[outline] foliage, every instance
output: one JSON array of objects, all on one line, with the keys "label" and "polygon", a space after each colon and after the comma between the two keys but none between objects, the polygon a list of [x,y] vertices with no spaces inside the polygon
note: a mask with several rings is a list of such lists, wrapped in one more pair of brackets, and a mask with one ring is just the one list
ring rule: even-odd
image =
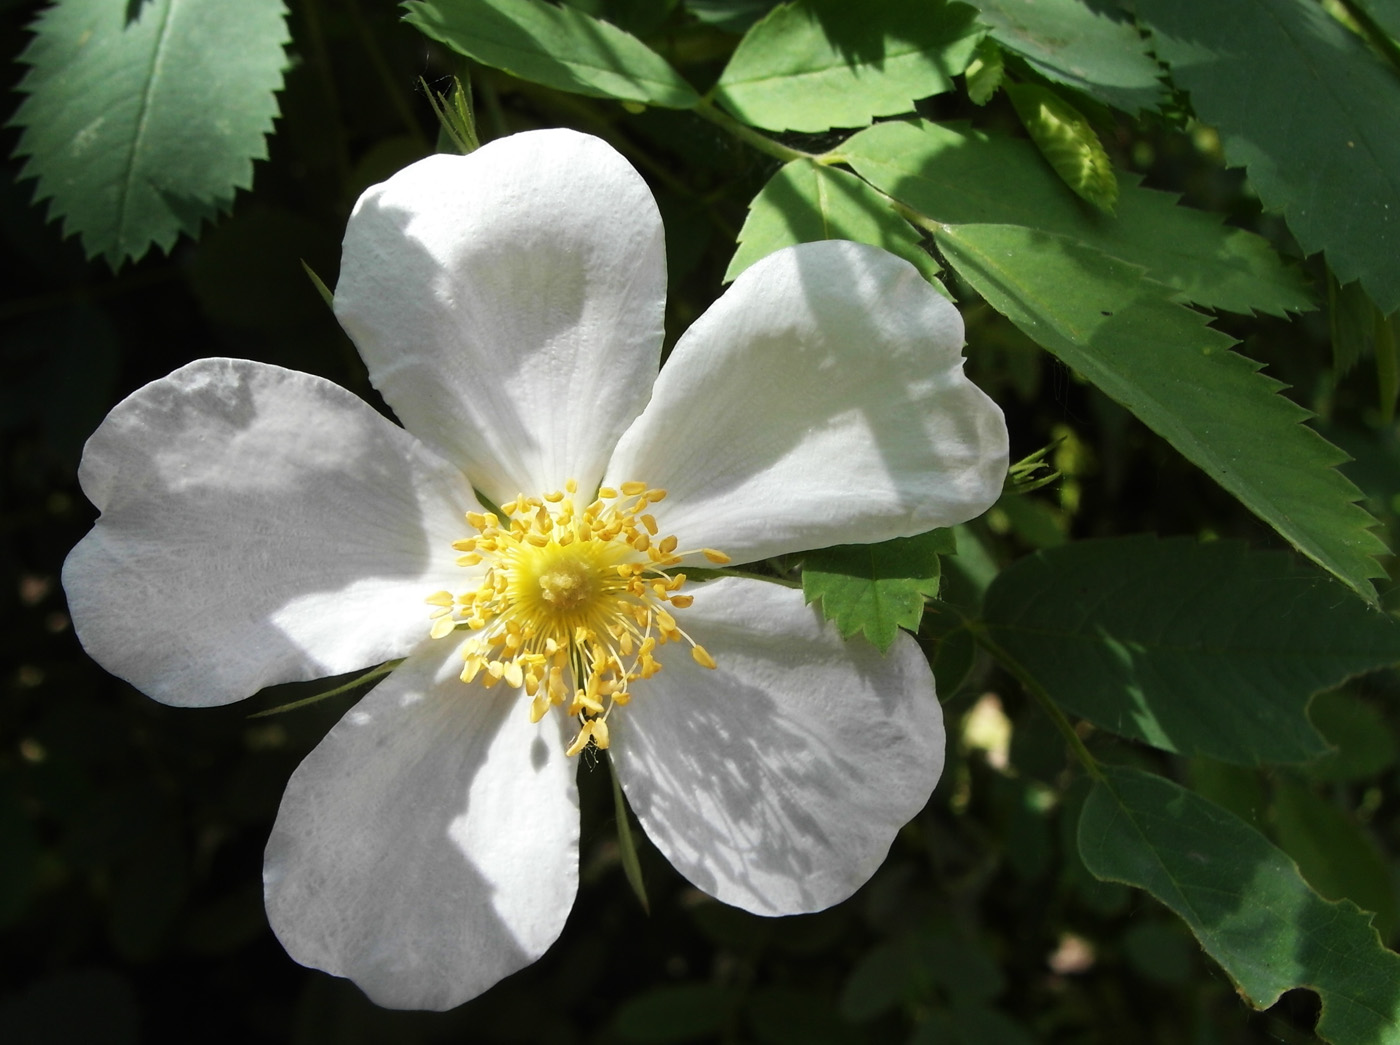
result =
[{"label": "foliage", "polygon": [[[1398,831],[1382,813],[1400,799],[1395,558],[1400,500],[1396,318],[1400,305],[1400,17],[1382,0],[879,0],[413,0],[400,8],[354,0],[25,0],[0,6],[16,82],[1,244],[7,264],[0,410],[7,699],[0,714],[0,927],[7,939],[0,1040],[181,1040],[197,1019],[214,1040],[886,1041],[1400,1041]],[[256,705],[297,708],[256,720],[237,708],[182,713],[155,706],[84,659],[68,624],[56,578],[64,555],[92,520],[74,479],[82,441],[121,396],[199,355],[245,355],[322,374],[364,394],[366,377],[322,301],[349,209],[362,188],[430,151],[557,124],[611,140],[649,180],[667,222],[672,338],[742,270],[782,245],[847,237],[893,250],[956,300],[967,324],[968,371],[1006,410],[1015,455],[1045,461],[1050,473],[1010,487],[987,517],[956,529],[755,566],[803,592],[852,641],[888,647],[901,627],[917,635],[934,666],[951,738],[944,781],[858,897],[823,914],[767,922],[700,897],[632,832],[601,762],[581,770],[585,844],[580,904],[560,943],[542,961],[456,1012],[428,1017],[374,1011],[353,989],[292,965],[268,934],[260,909],[259,858],[287,774],[355,697],[318,686],[277,687]]]}]

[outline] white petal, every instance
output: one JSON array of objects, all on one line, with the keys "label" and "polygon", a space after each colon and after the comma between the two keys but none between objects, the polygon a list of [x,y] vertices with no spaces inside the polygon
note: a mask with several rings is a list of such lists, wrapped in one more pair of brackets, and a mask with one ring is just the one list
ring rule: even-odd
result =
[{"label": "white petal", "polygon": [[248,696],[268,684],[339,674],[405,655],[428,636],[428,595],[462,579],[450,543],[468,532],[462,513],[477,506],[463,475],[353,395],[318,377],[247,361],[206,358],[136,391],[113,410],[86,445],[79,475],[84,491],[103,515],[64,563],[63,580],[78,637],[94,659],[159,701],[186,706],[218,705]]},{"label": "white petal", "polygon": [[442,641],[416,654],[345,715],[289,779],[266,852],[264,879],[268,920],[286,949],[300,963],[352,979],[377,1004],[400,1008],[446,1009],[461,1004],[540,956],[559,935],[577,892],[578,810],[573,761],[565,756],[558,715],[533,725],[518,691],[460,683],[459,644]]},{"label": "white petal", "polygon": [[617,152],[598,139],[563,129],[518,134],[488,144],[468,156],[435,155],[414,164],[363,194],[349,222],[335,301],[337,315],[360,349],[373,382],[406,427],[461,466],[478,489],[497,502],[560,488],[570,476],[591,492],[617,439],[644,405],[659,361],[665,293],[664,249],[659,211],[645,183]]},{"label": "white petal", "polygon": [[725,902],[765,916],[817,911],[847,898],[879,868],[896,833],[926,802],[942,771],[945,737],[929,664],[912,638],[902,632],[887,657],[862,640],[843,641],[793,589],[735,577],[698,586],[693,607],[676,615],[681,627],[710,651],[718,667],[708,671],[675,646],[662,647],[662,672],[635,687],[632,701],[609,718],[612,756],[630,804],[655,845],[691,883]]},{"label": "white petal", "polygon": [[748,269],[683,337],[659,376],[650,405],[624,436],[607,470],[609,486],[632,478],[669,491],[669,499],[655,511],[666,532],[678,535],[684,548],[716,547],[740,562],[834,544],[875,542],[962,522],[985,511],[1000,493],[1007,468],[1007,433],[1002,412],[962,372],[963,325],[957,311],[906,262],[872,246],[826,240],[778,251]]}]

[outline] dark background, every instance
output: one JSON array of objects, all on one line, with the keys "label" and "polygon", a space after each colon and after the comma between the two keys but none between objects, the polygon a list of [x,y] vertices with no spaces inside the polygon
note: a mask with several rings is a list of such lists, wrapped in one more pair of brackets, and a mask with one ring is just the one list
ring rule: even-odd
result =
[{"label": "dark background", "polygon": [[[692,889],[643,841],[641,856],[653,913],[643,913],[621,874],[606,765],[580,765],[584,818],[582,891],[562,938],[540,962],[451,1014],[378,1011],[352,985],[295,965],[270,935],[261,906],[261,852],[287,775],[355,697],[273,717],[248,716],[327,687],[282,687],[226,709],[177,711],[152,702],[86,659],[66,618],[60,564],[95,517],[74,478],[84,439],[123,395],[197,357],[228,354],[315,372],[375,400],[357,356],[299,266],[303,259],[333,287],[341,229],[359,191],[434,147],[439,131],[417,78],[445,91],[464,66],[398,23],[394,5],[369,0],[293,0],[290,68],[269,156],[229,217],[172,250],[113,272],[45,222],[11,161],[0,186],[0,734],[0,1040],[7,1042],[537,1042],[717,1040],[735,1042],[1310,1042],[1315,999],[1297,991],[1268,1013],[1252,1015],[1179,923],[1146,896],[1092,880],[1073,853],[1073,819],[1084,790],[1052,729],[1009,683],[927,633],[950,723],[949,768],[928,806],[898,838],[886,866],[851,901],[818,915],[767,921],[723,906]],[[1141,532],[1238,535],[1267,546],[1271,534],[1138,424],[983,310],[969,312],[971,372],[1008,410],[1015,458],[1061,436],[1062,483],[994,511],[979,531],[1002,561],[1069,537]],[[533,126],[569,125],[610,137],[650,180],[667,220],[672,295],[667,324],[672,338],[714,298],[748,200],[777,165],[688,113],[641,114],[472,70],[484,139]],[[1371,373],[1332,374],[1324,313],[1292,322],[1231,317],[1219,322],[1323,417],[1327,434],[1360,458],[1350,471],[1394,531],[1395,437],[1378,419]],[[1279,223],[1259,216],[1239,175],[1222,170],[1205,138],[1168,122],[1100,126],[1116,162],[1291,247]],[[701,87],[714,78],[738,37],[691,22],[672,12],[672,59]],[[962,733],[963,715],[990,692],[1013,724],[1010,771]],[[1393,755],[1366,779],[1335,782],[1324,793],[1346,809],[1387,809],[1397,797]],[[0,2],[0,50],[18,55],[37,3]],[[978,110],[950,95],[925,112],[1010,126],[1010,109]],[[641,3],[586,4],[643,33],[661,24]],[[1381,815],[1367,825],[1385,854],[1397,851],[1396,829]],[[1395,706],[1392,683],[1376,677],[1361,688],[1376,707]],[[8,156],[18,133],[0,134]]]}]

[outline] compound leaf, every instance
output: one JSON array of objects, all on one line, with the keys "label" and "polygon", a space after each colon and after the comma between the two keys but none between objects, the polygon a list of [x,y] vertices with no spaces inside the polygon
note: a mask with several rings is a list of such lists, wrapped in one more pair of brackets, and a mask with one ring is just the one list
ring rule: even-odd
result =
[{"label": "compound leaf", "polygon": [[1230,338],[1207,327],[1205,317],[1169,299],[1164,288],[1144,278],[1141,270],[1060,236],[1008,225],[942,226],[934,239],[951,264],[988,302],[1030,337],[1132,412],[1297,548],[1373,603],[1377,599],[1369,578],[1383,575],[1374,557],[1387,549],[1370,529],[1376,522],[1357,502],[1361,492],[1335,468],[1347,457],[1303,423],[1309,413],[1279,394],[1279,383],[1258,373],[1259,365],[1230,350]]},{"label": "compound leaf", "polygon": [[858,133],[841,147],[838,155],[880,190],[939,222],[1012,224],[1064,235],[1146,269],[1148,276],[1172,287],[1193,304],[1239,312],[1261,311],[1276,315],[1312,307],[1297,269],[1284,265],[1263,237],[1221,224],[1218,216],[1178,205],[1174,195],[1140,187],[1136,176],[1118,172],[1118,198],[1114,215],[1103,214],[1078,203],[1027,141],[922,121],[891,121]]}]

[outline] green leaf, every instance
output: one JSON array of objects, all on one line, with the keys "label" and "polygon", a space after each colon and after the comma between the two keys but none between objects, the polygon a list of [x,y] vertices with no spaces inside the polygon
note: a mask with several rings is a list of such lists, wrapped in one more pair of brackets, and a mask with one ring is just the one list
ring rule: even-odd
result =
[{"label": "green leaf", "polygon": [[664,59],[630,34],[575,9],[529,0],[412,0],[404,5],[404,20],[429,37],[485,65],[505,71],[516,77],[563,91],[677,109],[688,109],[698,104],[699,96]]},{"label": "green leaf", "polygon": [[1329,272],[1327,276],[1328,317],[1333,355],[1333,367],[1338,377],[1346,376],[1361,359],[1374,355],[1377,320],[1382,317],[1358,281],[1342,286]]},{"label": "green leaf", "polygon": [[79,235],[88,258],[102,256],[113,268],[144,256],[152,244],[166,252],[181,234],[196,235],[202,223],[231,208],[236,190],[252,186],[253,160],[266,158],[266,136],[272,131],[285,67],[286,9],[280,0],[148,0],[140,5],[103,0],[62,0],[41,13],[32,26],[35,36],[19,59],[30,67],[17,89],[26,95],[11,122],[23,128],[15,156],[28,157],[20,177],[38,179],[34,202],[49,200],[49,218],[62,218],[64,235]]},{"label": "green leaf", "polygon": [[984,626],[995,643],[1061,705],[1102,728],[1170,751],[1244,764],[1305,761],[1327,750],[1305,713],[1310,696],[1352,675],[1400,660],[1400,622],[1347,596],[1335,583],[1282,552],[1249,552],[1239,543],[1134,537],[1076,542],[1029,556],[1003,570],[989,588],[984,605]]},{"label": "green leaf", "polygon": [[1311,0],[1236,0],[1223,6],[1215,0],[1139,0],[1134,9],[1151,30],[1154,50],[1170,67],[1175,83],[1188,92],[1197,117],[1219,129],[1227,163],[1246,167],[1264,207],[1282,214],[1305,252],[1325,251],[1329,266],[1343,284],[1359,278],[1383,313],[1400,309],[1400,79],[1356,37]]},{"label": "green leaf", "polygon": [[1322,897],[1332,900],[1348,899],[1377,916],[1374,921],[1383,938],[1389,938],[1400,919],[1400,906],[1397,902],[1396,887],[1386,859],[1355,818],[1294,780],[1282,778],[1275,781],[1273,816],[1274,833],[1281,849],[1294,859],[1306,880]]},{"label": "green leaf", "polygon": [[1080,197],[1100,210],[1111,214],[1117,201],[1118,185],[1112,165],[1096,133],[1082,113],[1050,89],[1036,84],[1012,84],[1005,89],[1023,125],[1042,154],[1064,183]]},{"label": "green leaf", "polygon": [[968,97],[976,105],[985,105],[995,94],[1002,84],[1005,70],[1001,49],[991,37],[984,37],[979,43],[973,60],[966,69],[966,81]]},{"label": "green leaf", "polygon": [[885,199],[863,181],[852,174],[805,159],[797,159],[780,168],[749,204],[749,213],[739,234],[738,247],[723,278],[727,283],[754,262],[783,246],[826,239],[850,239],[880,246],[912,262],[930,282],[937,278],[938,265],[922,247],[920,233],[892,211]]},{"label": "green leaf", "polygon": [[1120,171],[1116,217],[1096,212],[1078,202],[1026,141],[922,121],[883,123],[857,134],[840,148],[839,155],[877,188],[938,222],[1012,224],[1071,237],[1110,255],[1143,267],[1150,277],[1178,290],[1186,300],[1208,307],[1243,312],[1257,310],[1276,315],[1312,307],[1298,270],[1284,265],[1263,237],[1222,225],[1216,215],[1177,205],[1176,196],[1140,187],[1138,177]]},{"label": "green leaf", "polygon": [[1318,694],[1309,707],[1309,717],[1333,749],[1304,768],[1312,779],[1325,782],[1344,782],[1366,780],[1390,768],[1400,757],[1400,748],[1394,730],[1379,711],[1345,690]]},{"label": "green leaf", "polygon": [[1160,70],[1132,21],[1100,4],[1087,4],[1078,0],[969,0],[979,9],[981,20],[991,27],[991,35],[1008,50],[1020,54],[1038,73],[1129,113],[1158,108],[1165,96]]},{"label": "green leaf", "polygon": [[618,1009],[615,1019],[616,1033],[625,1041],[647,1043],[678,1042],[707,1038],[721,1030],[739,1005],[739,994],[734,988],[698,983],[659,987],[633,996]]},{"label": "green leaf", "polygon": [[1248,824],[1168,780],[1131,769],[1109,769],[1087,799],[1079,822],[1078,845],[1086,865],[1098,877],[1143,888],[1179,915],[1252,1005],[1262,1009],[1274,1003],[1284,991],[1303,986],[1319,993],[1323,1007],[1316,1032],[1326,1041],[1351,1045],[1400,1041],[1400,956],[1383,948],[1369,918],[1349,902],[1326,902],[1310,889],[1290,860]]},{"label": "green leaf", "polygon": [[644,912],[650,913],[649,905],[635,840],[631,827],[628,807],[615,771],[615,767],[610,760],[609,770],[617,829],[620,861],[626,878]]},{"label": "green leaf", "polygon": [[1030,337],[1128,409],[1295,546],[1373,603],[1377,598],[1368,578],[1382,575],[1374,557],[1386,549],[1370,528],[1376,522],[1356,502],[1361,492],[1335,468],[1346,456],[1303,423],[1308,412],[1278,393],[1279,383],[1258,373],[1259,365],[1229,350],[1230,338],[1207,327],[1205,317],[1167,299],[1163,288],[1143,279],[1141,270],[1066,239],[1013,226],[971,225],[942,228],[934,238],[952,265],[992,305]]},{"label": "green leaf", "polygon": [[935,530],[924,534],[875,544],[841,546],[807,554],[804,561],[802,576],[804,597],[809,604],[820,599],[822,615],[834,622],[843,636],[850,637],[863,630],[867,638],[884,652],[891,646],[900,627],[916,631],[923,611],[924,599],[937,594],[940,573],[939,556],[955,552],[951,530]]},{"label": "green leaf", "polygon": [[964,72],[983,33],[970,6],[941,0],[870,0],[862,5],[843,0],[804,0],[781,5],[750,29],[733,54],[716,87],[714,98],[742,121],[773,130],[822,131],[834,127],[861,127],[877,116],[912,112],[914,101],[951,89],[953,76]]},{"label": "green leaf", "polygon": [[1376,28],[1395,39],[1400,39],[1400,4],[1393,0],[1352,0],[1351,13],[1355,14],[1358,8],[1376,23]]}]

